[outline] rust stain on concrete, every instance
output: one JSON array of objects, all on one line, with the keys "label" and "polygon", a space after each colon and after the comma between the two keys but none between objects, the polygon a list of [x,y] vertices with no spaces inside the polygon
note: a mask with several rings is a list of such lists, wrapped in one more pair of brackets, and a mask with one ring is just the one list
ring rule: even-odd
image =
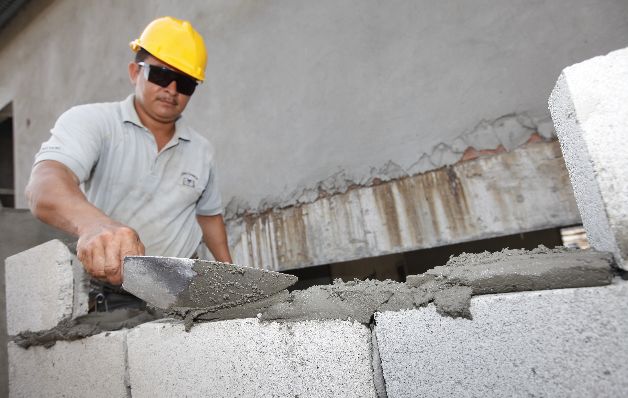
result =
[{"label": "rust stain on concrete", "polygon": [[399,221],[397,214],[397,210],[392,191],[393,184],[388,183],[379,185],[373,188],[373,190],[378,212],[380,215],[387,232],[391,247],[397,247],[401,246],[401,241]]},{"label": "rust stain on concrete", "polygon": [[327,196],[312,203],[281,209],[274,209],[258,215],[246,215],[240,241],[245,242],[234,249],[249,263],[269,269],[282,270],[436,246],[503,234],[577,223],[579,218],[568,176],[557,142],[534,142],[513,152],[501,152],[495,155],[462,162],[418,175],[353,189],[341,194]]}]

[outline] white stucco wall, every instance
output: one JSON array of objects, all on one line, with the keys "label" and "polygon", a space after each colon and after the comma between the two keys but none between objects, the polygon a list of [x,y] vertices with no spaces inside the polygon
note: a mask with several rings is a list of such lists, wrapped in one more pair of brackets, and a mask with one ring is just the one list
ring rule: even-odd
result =
[{"label": "white stucco wall", "polygon": [[308,189],[319,187],[331,191],[343,190],[350,183],[365,183],[374,177],[387,178],[420,172],[456,161],[467,146],[493,148],[500,144],[512,148],[524,142],[535,129],[548,136],[552,130],[545,102],[562,67],[625,46],[628,35],[628,1],[556,0],[535,1],[515,0],[442,1],[416,0],[385,2],[372,0],[268,1],[249,0],[106,2],[94,0],[56,0],[28,6],[2,33],[0,48],[0,108],[12,101],[15,127],[17,207],[25,206],[23,194],[33,156],[59,114],[74,104],[122,99],[131,91],[125,68],[131,54],[127,46],[151,19],[168,14],[190,20],[205,37],[209,50],[208,80],[196,93],[185,115],[217,148],[224,204],[231,203],[229,210],[254,209],[308,199]]}]

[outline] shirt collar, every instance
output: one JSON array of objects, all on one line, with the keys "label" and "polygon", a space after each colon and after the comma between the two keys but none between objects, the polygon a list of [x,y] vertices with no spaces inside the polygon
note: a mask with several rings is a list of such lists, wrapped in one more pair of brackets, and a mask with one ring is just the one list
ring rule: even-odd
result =
[{"label": "shirt collar", "polygon": [[[126,99],[122,101],[121,105],[121,109],[122,117],[123,122],[129,122],[145,129],[146,128],[141,121],[138,115],[134,105],[134,94],[130,94]],[[191,140],[191,136],[189,130],[189,128],[181,116],[175,121],[175,133],[174,137],[189,141]]]}]

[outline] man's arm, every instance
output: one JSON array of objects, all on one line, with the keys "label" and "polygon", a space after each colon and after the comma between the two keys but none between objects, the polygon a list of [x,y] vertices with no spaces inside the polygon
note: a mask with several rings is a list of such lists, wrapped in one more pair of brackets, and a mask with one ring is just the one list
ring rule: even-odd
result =
[{"label": "man's arm", "polygon": [[205,216],[197,215],[197,219],[203,233],[203,241],[209,249],[216,260],[221,262],[232,263],[232,259],[230,253],[228,245],[226,230],[222,215],[218,214],[213,216]]},{"label": "man's arm", "polygon": [[79,187],[79,180],[69,168],[57,161],[46,160],[36,164],[33,168],[26,190],[26,194],[31,212],[42,221],[78,237],[77,255],[89,274],[97,278],[104,279],[113,284],[120,284],[122,280],[122,259],[128,255],[144,255],[144,247],[136,231],[111,219],[88,201]]}]

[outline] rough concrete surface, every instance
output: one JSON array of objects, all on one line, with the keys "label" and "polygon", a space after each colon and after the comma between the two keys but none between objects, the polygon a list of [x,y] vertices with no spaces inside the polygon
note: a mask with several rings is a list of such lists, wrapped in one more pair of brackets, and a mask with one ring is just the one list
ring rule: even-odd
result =
[{"label": "rough concrete surface", "polygon": [[377,184],[367,187],[354,187],[343,194],[322,197],[313,203],[271,211],[227,222],[234,262],[277,271],[403,252],[535,230],[579,224],[580,217],[558,142],[540,140],[526,145],[511,152],[503,152],[442,168],[419,175]]},{"label": "rough concrete surface", "polygon": [[54,328],[60,321],[87,314],[88,293],[81,277],[77,277],[77,282],[75,286],[75,274],[82,275],[76,268],[81,267],[67,247],[60,240],[53,240],[7,258],[5,262],[5,272],[7,315],[7,331],[9,335],[15,335],[24,331],[39,331]]},{"label": "rough concrete surface", "polygon": [[487,396],[538,397],[624,397],[628,391],[628,349],[624,339],[628,334],[628,319],[625,315],[625,304],[628,297],[628,282],[618,280],[611,285],[603,287],[554,290],[478,296],[471,300],[472,320],[441,317],[433,306],[417,310],[377,313],[375,328],[387,390],[389,397],[483,397]]},{"label": "rough concrete surface", "polygon": [[133,397],[176,396],[183,394],[189,396],[235,397],[376,397],[371,366],[370,329],[358,323],[339,321],[312,321],[286,324],[262,323],[255,319],[245,319],[199,324],[188,333],[181,322],[161,321],[144,324],[130,331],[128,337],[128,349],[129,371]]},{"label": "rough concrete surface", "polygon": [[549,99],[550,109],[559,138],[585,228],[592,247],[601,250],[613,252],[621,268],[628,269],[628,195],[627,171],[628,167],[628,157],[622,155],[628,152],[628,59],[628,48],[610,53],[603,57],[596,57],[564,69]]},{"label": "rough concrete surface", "polygon": [[218,307],[210,308],[175,308],[167,313],[167,315],[184,320],[185,328],[188,332],[196,321],[230,320],[231,319],[253,318],[275,304],[287,301],[290,296],[286,289],[272,296],[255,301],[245,303],[234,307],[222,308]]},{"label": "rough concrete surface", "polygon": [[58,342],[53,348],[35,347],[23,349],[13,343],[9,343],[9,398],[58,397],[127,397],[125,353],[126,331],[104,333],[73,342]]},{"label": "rough concrete surface", "polygon": [[331,285],[322,285],[299,291],[293,291],[286,300],[273,305],[261,313],[262,320],[350,319],[369,324],[375,312],[418,308],[433,302],[439,313],[454,317],[470,317],[469,306],[471,295],[542,289],[553,289],[589,286],[600,286],[610,284],[614,274],[611,266],[613,262],[611,254],[562,248],[550,249],[541,246],[533,251],[506,249],[496,253],[464,254],[453,258],[444,266],[436,267],[421,275],[409,276],[407,283],[373,280],[344,282],[337,280]]},{"label": "rough concrete surface", "polygon": [[150,310],[130,309],[117,309],[110,312],[93,312],[81,317],[74,319],[68,319],[61,321],[58,325],[51,329],[37,332],[24,332],[12,337],[13,342],[17,345],[23,348],[28,348],[32,346],[42,346],[46,348],[52,347],[59,341],[73,341],[99,334],[106,331],[114,331],[122,329],[129,329],[141,324],[162,318],[161,314]]},{"label": "rough concrete surface", "polygon": [[56,238],[64,238],[64,236],[59,232],[37,220],[31,215],[30,211],[24,210],[9,209],[0,207],[0,396],[4,397],[8,395],[8,372],[6,319],[5,270],[5,258],[29,249],[40,244]]},{"label": "rough concrete surface", "polygon": [[208,308],[214,310],[220,310],[265,299],[291,286],[298,280],[296,276],[233,264],[195,259],[188,259],[169,257],[141,256],[132,256],[124,259],[124,279],[123,288],[155,306],[165,310],[171,310],[175,308]]},{"label": "rough concrete surface", "polygon": [[451,284],[468,286],[472,288],[474,294],[504,293],[518,291],[579,287],[598,286],[609,284],[613,277],[612,266],[614,262],[611,253],[602,253],[591,250],[566,249],[562,248],[551,249],[541,246],[532,250],[515,250],[505,249],[499,252],[465,253],[451,258],[445,266],[437,266],[421,275],[407,276],[407,285],[416,286],[431,278],[447,280]]}]

